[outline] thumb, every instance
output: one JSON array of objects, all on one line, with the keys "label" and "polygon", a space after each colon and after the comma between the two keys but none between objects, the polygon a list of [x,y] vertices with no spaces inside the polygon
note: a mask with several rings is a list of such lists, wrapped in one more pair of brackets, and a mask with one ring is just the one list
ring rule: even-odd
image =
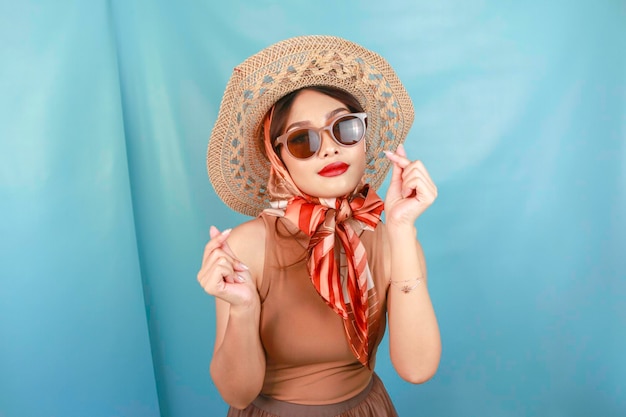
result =
[{"label": "thumb", "polygon": [[220,241],[221,247],[228,255],[236,259],[234,253],[228,244],[226,239],[229,236],[232,229],[228,229],[221,232],[214,226],[211,226],[209,231],[211,239],[215,239],[217,236],[221,237]]},{"label": "thumb", "polygon": [[402,177],[403,169],[397,160],[397,156],[389,151],[385,151],[386,155],[392,164],[392,170],[389,188],[397,188],[401,186],[402,182]]},{"label": "thumb", "polygon": [[233,229],[227,229],[221,232],[216,227],[212,225],[209,231],[211,239],[216,239],[219,244],[219,247],[228,255],[239,262],[241,270],[247,270],[247,267],[240,262],[235,254],[228,244],[227,239]]},{"label": "thumb", "polygon": [[237,259],[237,258],[232,250],[228,244],[227,241],[224,241],[222,245],[222,250],[235,259]]},{"label": "thumb", "polygon": [[406,151],[403,144],[399,144],[396,151],[397,154],[405,158],[407,157]]},{"label": "thumb", "polygon": [[224,245],[232,229],[227,229],[223,231],[221,231],[216,227],[212,225],[210,228],[209,232],[211,240],[212,239],[216,239],[216,240],[220,246]]},{"label": "thumb", "polygon": [[[228,255],[233,258],[236,262],[236,263],[233,267],[237,272],[241,272],[245,273],[248,271],[248,267],[244,264],[239,259],[231,248],[226,240],[224,240],[221,245],[221,249]],[[241,280],[241,276],[239,276],[239,281],[242,282]]]},{"label": "thumb", "polygon": [[393,166],[392,167],[391,183],[394,186],[398,185],[398,186],[402,184],[402,174],[403,170],[397,163],[393,162],[392,161]]},{"label": "thumb", "polygon": [[220,233],[219,228],[218,230],[216,226],[211,225],[209,230],[210,238],[213,239],[217,237]]}]

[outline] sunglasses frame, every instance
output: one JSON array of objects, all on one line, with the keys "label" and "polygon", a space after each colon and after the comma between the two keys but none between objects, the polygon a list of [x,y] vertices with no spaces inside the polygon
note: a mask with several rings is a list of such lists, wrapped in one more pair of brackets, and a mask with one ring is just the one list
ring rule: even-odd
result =
[{"label": "sunglasses frame", "polygon": [[[358,112],[354,113],[346,113],[338,115],[330,120],[326,125],[320,128],[301,128],[287,132],[277,137],[274,143],[274,148],[277,149],[279,145],[283,145],[289,154],[294,158],[300,160],[307,160],[318,154],[322,147],[322,138],[321,134],[325,131],[329,131],[329,136],[339,145],[343,147],[351,147],[356,145],[362,141],[365,137],[367,132],[367,113],[363,112]],[[301,130],[311,131],[316,133],[320,139],[319,144],[319,148],[308,157],[303,158],[293,155],[287,143],[287,140],[290,135]],[[362,122],[364,128],[363,133],[360,139],[354,143],[348,145],[340,142],[333,133],[333,128],[336,122],[343,118],[348,117],[349,116],[354,116]]]}]

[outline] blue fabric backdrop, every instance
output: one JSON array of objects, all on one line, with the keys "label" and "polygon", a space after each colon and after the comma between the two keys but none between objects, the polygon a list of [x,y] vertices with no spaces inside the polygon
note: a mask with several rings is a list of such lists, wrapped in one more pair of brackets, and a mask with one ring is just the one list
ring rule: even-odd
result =
[{"label": "blue fabric backdrop", "polygon": [[225,85],[234,66],[269,43],[300,34],[331,34],[349,38],[384,55],[396,69],[415,102],[416,120],[406,145],[410,157],[423,159],[439,188],[440,198],[416,224],[428,259],[431,292],[442,330],[443,356],[438,374],[425,385],[411,386],[394,375],[383,343],[377,366],[402,416],[609,416],[626,416],[626,101],[626,4],[622,1],[370,1],[234,1],[218,3],[198,0],[20,1],[0,0],[0,416],[133,416],[192,417],[224,415],[226,409],[207,374],[214,336],[213,300],[197,285],[195,278],[210,225],[227,228],[247,219],[228,210],[214,194],[206,176],[205,149]]}]

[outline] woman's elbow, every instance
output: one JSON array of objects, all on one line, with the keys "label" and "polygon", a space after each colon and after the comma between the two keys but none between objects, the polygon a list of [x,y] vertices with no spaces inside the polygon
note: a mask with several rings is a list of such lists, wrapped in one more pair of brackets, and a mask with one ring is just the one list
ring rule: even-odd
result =
[{"label": "woman's elbow", "polygon": [[211,377],[220,395],[225,402],[232,407],[242,410],[248,407],[260,393],[262,386],[262,381],[259,383],[253,381],[257,378],[251,378],[245,383],[238,383],[229,378],[221,378],[214,374],[211,367]]},{"label": "woman's elbow", "polygon": [[236,409],[243,410],[247,408],[250,404],[253,401],[248,402],[244,401],[229,401],[225,400],[228,405]]},{"label": "woman's elbow", "polygon": [[430,380],[436,374],[437,368],[435,365],[435,367],[423,369],[418,369],[410,370],[412,369],[404,370],[397,370],[400,377],[404,380],[412,384],[422,384]]},{"label": "woman's elbow", "polygon": [[440,356],[437,355],[430,358],[422,360],[418,362],[394,361],[392,356],[392,363],[396,371],[401,378],[406,381],[413,384],[421,384],[427,382],[436,374],[440,360]]},{"label": "woman's elbow", "polygon": [[232,407],[237,409],[242,410],[248,407],[254,400],[258,396],[258,392],[253,392],[251,389],[246,392],[239,390],[235,391],[222,388],[216,384],[218,391],[225,402]]}]

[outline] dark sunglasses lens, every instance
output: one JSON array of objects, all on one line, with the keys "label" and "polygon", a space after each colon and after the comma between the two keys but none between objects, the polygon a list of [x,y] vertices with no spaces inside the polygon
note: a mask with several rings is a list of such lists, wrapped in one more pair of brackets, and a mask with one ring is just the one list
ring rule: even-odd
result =
[{"label": "dark sunglasses lens", "polygon": [[291,154],[296,158],[305,159],[310,157],[318,151],[319,147],[319,138],[315,133],[310,131],[307,129],[302,129],[293,132],[287,139],[287,146]]},{"label": "dark sunglasses lens", "polygon": [[353,145],[359,142],[363,138],[365,131],[365,126],[363,121],[359,118],[353,115],[349,115],[339,119],[333,124],[333,134],[337,141],[344,145]]}]

